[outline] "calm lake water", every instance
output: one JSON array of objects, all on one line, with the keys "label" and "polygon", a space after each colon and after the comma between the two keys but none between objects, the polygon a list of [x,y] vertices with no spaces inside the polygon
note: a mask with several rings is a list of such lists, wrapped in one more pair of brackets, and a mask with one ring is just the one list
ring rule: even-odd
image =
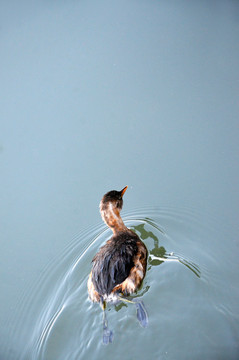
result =
[{"label": "calm lake water", "polygon": [[[235,360],[239,359],[239,269],[238,254],[239,172],[238,165],[239,143],[239,3],[235,1],[96,1],[45,1],[34,3],[24,0],[0,3],[1,84],[0,91],[0,186],[1,190],[0,225],[1,283],[0,302],[0,360],[15,360],[146,359],[196,360],[200,359]],[[100,218],[98,206],[103,193],[113,189],[119,190],[129,185],[125,195],[122,216],[126,224],[138,234],[145,243],[149,252],[147,275],[141,288],[135,296],[143,300],[150,322],[146,329],[139,326],[133,304],[120,304],[109,306],[106,311],[109,324],[114,333],[113,344],[102,345],[102,312],[99,306],[88,301],[86,285],[92,259],[99,247],[112,235]]]}]

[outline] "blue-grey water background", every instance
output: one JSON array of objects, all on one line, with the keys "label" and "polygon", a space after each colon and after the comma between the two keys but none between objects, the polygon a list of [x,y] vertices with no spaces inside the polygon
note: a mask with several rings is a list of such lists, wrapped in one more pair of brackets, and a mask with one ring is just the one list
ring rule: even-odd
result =
[{"label": "blue-grey water background", "polygon": [[[18,1],[0,1],[0,190],[1,194],[0,221],[0,305],[0,360],[123,359],[224,359],[235,360],[239,358],[239,268],[238,253],[239,171],[238,167],[239,147],[239,1],[204,1],[108,0],[96,1],[64,0]],[[128,184],[122,215],[127,225],[139,234],[150,250],[147,276],[137,296],[142,297],[149,315],[149,326],[144,330],[138,325],[133,306],[110,307],[107,311],[109,322],[114,331],[114,342],[107,347],[101,344],[102,316],[99,306],[91,304],[87,298],[86,283],[92,257],[100,246],[111,235],[100,219],[98,207],[101,196],[108,190],[121,189]],[[162,263],[157,257],[166,259]]]}]

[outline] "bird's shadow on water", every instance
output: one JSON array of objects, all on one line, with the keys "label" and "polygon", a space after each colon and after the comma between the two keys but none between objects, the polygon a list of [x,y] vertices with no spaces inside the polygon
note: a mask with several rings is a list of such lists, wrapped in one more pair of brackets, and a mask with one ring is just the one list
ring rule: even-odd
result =
[{"label": "bird's shadow on water", "polygon": [[[191,271],[200,279],[201,273],[198,265],[174,253],[168,253],[164,247],[159,245],[159,241],[158,237],[154,234],[152,230],[148,231],[145,228],[145,224],[140,224],[132,227],[132,230],[137,233],[139,233],[141,239],[144,240],[148,239],[152,239],[153,243],[153,247],[150,251],[148,248],[149,253],[148,260],[148,271],[153,267],[151,266],[156,266],[160,265],[164,262],[178,262],[187,267]],[[156,228],[160,233],[164,234],[164,231],[159,228],[150,218],[146,218],[147,223]]]}]

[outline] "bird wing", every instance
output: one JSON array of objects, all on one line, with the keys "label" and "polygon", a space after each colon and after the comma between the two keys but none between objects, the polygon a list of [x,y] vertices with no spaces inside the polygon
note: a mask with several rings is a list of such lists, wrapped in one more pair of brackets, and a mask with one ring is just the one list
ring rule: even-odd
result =
[{"label": "bird wing", "polygon": [[93,260],[92,275],[92,280],[96,290],[97,290],[100,295],[104,295],[105,294],[109,295],[115,286],[121,284],[129,275],[131,269],[134,265],[133,261],[134,257],[137,252],[137,247],[135,239],[131,237],[128,239],[123,238],[122,242],[118,237],[115,241],[114,236],[104,245],[96,255]]}]

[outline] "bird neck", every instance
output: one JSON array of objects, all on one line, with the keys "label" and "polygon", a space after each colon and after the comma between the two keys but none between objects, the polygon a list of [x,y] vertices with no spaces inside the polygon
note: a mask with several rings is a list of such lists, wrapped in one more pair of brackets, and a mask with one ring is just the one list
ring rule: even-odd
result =
[{"label": "bird neck", "polygon": [[103,210],[102,208],[101,213],[102,218],[104,221],[113,232],[115,234],[121,231],[128,230],[123,221],[120,215],[120,211],[110,203],[109,203],[106,209]]}]

